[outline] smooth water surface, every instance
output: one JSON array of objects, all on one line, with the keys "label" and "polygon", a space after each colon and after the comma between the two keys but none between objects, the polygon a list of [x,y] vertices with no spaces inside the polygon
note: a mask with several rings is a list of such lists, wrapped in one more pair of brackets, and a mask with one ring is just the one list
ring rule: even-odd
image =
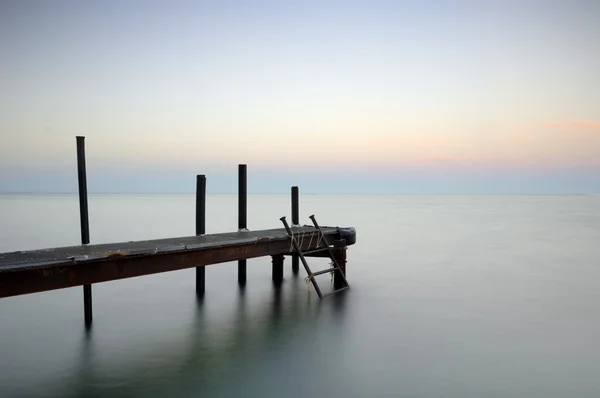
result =
[{"label": "smooth water surface", "polygon": [[[271,285],[270,257],[248,261],[248,284],[242,291],[237,286],[236,263],[211,266],[206,270],[207,288],[205,301],[196,302],[193,269],[93,285],[94,326],[89,334],[84,330],[82,287],[0,299],[0,397],[364,397],[599,397],[600,393],[600,196],[336,196],[301,195],[301,222],[309,224],[308,215],[315,214],[322,225],[356,226],[359,241],[348,249],[348,276],[352,290],[322,301],[306,287],[304,270],[295,278],[286,257],[285,281],[281,289]],[[91,237],[93,243],[190,235],[194,233],[194,195],[91,195],[89,200]],[[77,195],[0,195],[0,252],[76,244],[80,242]],[[288,195],[249,195],[249,229],[280,227],[279,217],[290,214]],[[236,195],[208,195],[207,233],[230,231],[237,229]],[[314,270],[327,267],[325,260],[309,259]],[[328,275],[319,279],[325,290],[331,288]]]}]

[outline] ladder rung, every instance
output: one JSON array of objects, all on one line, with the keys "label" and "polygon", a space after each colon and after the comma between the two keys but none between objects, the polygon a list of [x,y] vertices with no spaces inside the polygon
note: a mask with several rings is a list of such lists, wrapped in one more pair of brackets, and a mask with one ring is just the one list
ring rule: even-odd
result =
[{"label": "ladder rung", "polygon": [[334,267],[332,268],[323,270],[313,273],[313,276],[316,276],[324,274],[335,271],[337,268],[338,267]]},{"label": "ladder rung", "polygon": [[341,288],[328,293],[323,295],[323,297],[326,297],[332,295],[341,291],[349,289],[349,286],[346,286]]},{"label": "ladder rung", "polygon": [[314,249],[307,251],[302,251],[302,254],[305,255],[320,252],[327,250],[328,250],[329,247],[324,247],[320,248]]}]

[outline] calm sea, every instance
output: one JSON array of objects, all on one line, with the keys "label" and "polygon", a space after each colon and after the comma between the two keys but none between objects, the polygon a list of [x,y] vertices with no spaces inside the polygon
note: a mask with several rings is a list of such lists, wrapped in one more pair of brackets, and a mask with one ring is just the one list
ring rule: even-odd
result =
[{"label": "calm sea", "polygon": [[[301,222],[307,224],[312,213],[322,225],[356,226],[359,242],[348,249],[348,276],[352,290],[320,301],[305,285],[303,269],[296,279],[291,272],[291,260],[286,258],[285,281],[281,289],[272,287],[270,258],[248,261],[248,284],[243,291],[237,287],[236,262],[208,267],[205,302],[196,302],[194,269],[93,285],[94,324],[91,333],[84,332],[81,287],[0,300],[0,397],[385,397],[599,397],[600,389],[600,196],[336,196],[302,195]],[[194,233],[194,195],[91,195],[89,201],[92,243],[190,235]],[[0,195],[0,252],[79,244],[78,202],[75,195]],[[280,227],[279,217],[291,213],[288,195],[249,195],[249,229]],[[237,229],[236,195],[210,195],[207,201],[207,233]],[[326,266],[325,260],[310,260],[314,270]],[[324,274],[321,284],[328,290],[330,278]]]}]

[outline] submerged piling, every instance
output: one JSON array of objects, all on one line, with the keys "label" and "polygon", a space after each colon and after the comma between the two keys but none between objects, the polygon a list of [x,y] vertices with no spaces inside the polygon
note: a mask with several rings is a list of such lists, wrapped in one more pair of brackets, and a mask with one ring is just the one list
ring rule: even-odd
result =
[{"label": "submerged piling", "polygon": [[[247,165],[243,164],[239,164],[238,169],[238,229],[243,230],[247,229]],[[238,261],[238,284],[243,287],[246,283],[247,277],[247,269],[246,260],[244,259]]]},{"label": "submerged piling", "polygon": [[[81,136],[76,136],[77,154],[78,176],[78,183],[80,214],[81,240],[83,245],[90,244],[89,229],[89,217],[88,212],[87,189],[86,167],[85,156],[85,137]],[[85,327],[89,328],[91,326],[93,317],[92,312],[92,295],[91,284],[83,284],[84,308]]]},{"label": "submerged piling", "polygon": [[[335,260],[340,267],[340,271],[335,270],[334,279],[334,288],[335,290],[343,288],[345,286],[344,277],[346,277],[346,266],[347,248],[345,239],[341,239],[333,241],[333,253],[335,257]],[[339,272],[343,273],[343,275],[339,275]]]},{"label": "submerged piling", "polygon": [[[195,229],[196,235],[203,235],[207,232],[205,231],[206,201],[206,179],[205,175],[197,175],[196,182],[196,216]],[[196,291],[197,297],[202,298],[205,292],[205,266],[196,267]]]},{"label": "submerged piling", "polygon": [[284,258],[285,260],[284,254],[272,255],[272,280],[275,285],[279,285],[283,282],[284,272]]}]

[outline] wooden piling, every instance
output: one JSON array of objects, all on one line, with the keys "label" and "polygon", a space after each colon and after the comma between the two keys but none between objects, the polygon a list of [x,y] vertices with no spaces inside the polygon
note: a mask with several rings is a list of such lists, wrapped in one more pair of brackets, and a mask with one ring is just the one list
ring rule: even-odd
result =
[{"label": "wooden piling", "polygon": [[[297,186],[291,186],[291,201],[292,221],[292,225],[299,225],[299,190]],[[294,275],[298,275],[299,271],[299,262],[300,264],[299,258],[297,254],[292,254],[292,271]]]},{"label": "wooden piling", "polygon": [[[346,264],[347,248],[345,238],[340,240],[335,240],[333,243],[333,252],[335,259],[339,266],[345,277],[346,275]],[[344,281],[342,277],[337,274],[340,273],[336,270],[334,277],[334,288],[335,290],[343,288],[345,285]]]},{"label": "wooden piling", "polygon": [[[238,230],[244,230],[247,228],[247,165],[241,163],[238,167]],[[246,283],[247,277],[247,269],[246,260],[244,259],[238,261],[238,284],[243,287]]]},{"label": "wooden piling", "polygon": [[[205,228],[206,204],[206,179],[205,175],[197,175],[196,184],[196,221],[195,225],[196,235],[203,235],[206,233]],[[202,298],[205,293],[205,266],[196,267],[196,291],[197,297]]]},{"label": "wooden piling", "polygon": [[282,254],[272,255],[272,280],[275,285],[283,283],[284,271],[284,262],[285,256]]},{"label": "wooden piling", "polygon": [[[81,238],[82,245],[90,244],[89,229],[89,220],[87,194],[86,161],[85,163],[85,137],[81,136],[76,137],[77,154],[78,176],[78,188],[79,194],[80,216]],[[83,284],[84,308],[84,316],[86,329],[87,328],[91,327],[93,317],[92,308],[92,295],[91,284]]]}]

